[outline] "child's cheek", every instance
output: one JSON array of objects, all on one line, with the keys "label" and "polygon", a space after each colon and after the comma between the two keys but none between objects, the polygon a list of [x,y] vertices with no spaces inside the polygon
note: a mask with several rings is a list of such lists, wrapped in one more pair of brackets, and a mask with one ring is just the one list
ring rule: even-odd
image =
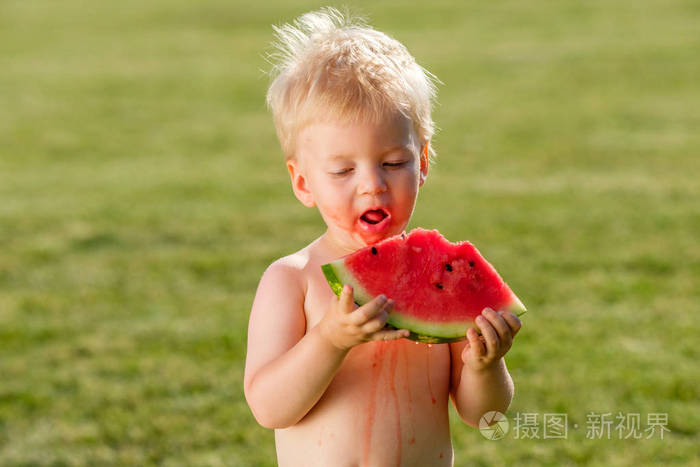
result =
[{"label": "child's cheek", "polygon": [[349,214],[348,211],[341,208],[327,207],[323,210],[322,215],[328,226],[334,225],[344,230],[354,230],[356,227],[354,221]]}]

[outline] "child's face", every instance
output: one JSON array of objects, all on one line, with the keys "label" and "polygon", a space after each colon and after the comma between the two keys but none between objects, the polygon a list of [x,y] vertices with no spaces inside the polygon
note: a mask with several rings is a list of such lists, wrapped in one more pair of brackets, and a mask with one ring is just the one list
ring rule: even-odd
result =
[{"label": "child's face", "polygon": [[350,249],[355,249],[403,232],[411,216],[419,188],[424,182],[428,169],[427,159],[417,144],[410,120],[400,115],[377,124],[365,123],[314,123],[302,129],[298,135],[296,160],[288,160],[288,166],[296,196],[307,206],[317,206],[328,228],[329,234],[338,245]]}]

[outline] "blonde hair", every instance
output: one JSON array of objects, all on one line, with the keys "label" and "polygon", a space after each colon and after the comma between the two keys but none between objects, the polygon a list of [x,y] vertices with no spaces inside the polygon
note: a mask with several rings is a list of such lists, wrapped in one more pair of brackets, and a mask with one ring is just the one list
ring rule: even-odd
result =
[{"label": "blonde hair", "polygon": [[398,111],[412,122],[419,148],[428,145],[425,149],[430,157],[435,156],[430,141],[435,130],[431,115],[432,107],[436,94],[436,77],[416,63],[415,59],[400,42],[368,26],[363,18],[341,13],[332,7],[301,15],[291,24],[274,27],[276,41],[272,43],[276,51],[268,56],[273,66],[271,73],[272,81],[267,94],[267,104],[272,112],[278,137],[286,158],[295,156],[295,136],[305,126],[320,119],[333,119],[354,122],[377,122]]}]

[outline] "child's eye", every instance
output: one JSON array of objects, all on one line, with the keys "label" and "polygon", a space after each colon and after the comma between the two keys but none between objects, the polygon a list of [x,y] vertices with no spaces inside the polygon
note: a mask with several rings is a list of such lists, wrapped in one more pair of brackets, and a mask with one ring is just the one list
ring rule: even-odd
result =
[{"label": "child's eye", "polygon": [[330,172],[331,175],[336,176],[341,176],[349,174],[353,169],[351,168],[347,168],[339,170]]},{"label": "child's eye", "polygon": [[407,161],[397,161],[393,162],[385,162],[383,165],[386,167],[392,168],[393,167],[400,167],[407,163],[405,162]]}]

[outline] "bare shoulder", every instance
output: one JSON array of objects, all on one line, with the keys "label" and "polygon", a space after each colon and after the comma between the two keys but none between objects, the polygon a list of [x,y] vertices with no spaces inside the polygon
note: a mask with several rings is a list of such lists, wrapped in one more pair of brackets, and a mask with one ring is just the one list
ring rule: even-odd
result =
[{"label": "bare shoulder", "polygon": [[278,259],[271,263],[264,272],[260,281],[256,295],[256,303],[262,294],[271,293],[277,296],[278,294],[285,293],[297,298],[305,295],[307,287],[308,272],[309,266],[309,256],[308,247],[294,253]]},{"label": "bare shoulder", "polygon": [[306,281],[309,279],[309,275],[319,267],[321,263],[328,261],[327,255],[320,245],[320,239],[317,240],[296,252],[278,259],[270,264],[263,275],[263,279],[267,278],[291,283],[303,289],[307,287]]},{"label": "bare shoulder", "polygon": [[318,239],[307,246],[296,252],[278,259],[271,263],[266,269],[260,279],[251,311],[249,326],[249,333],[262,328],[267,328],[270,324],[276,323],[278,332],[287,332],[283,339],[289,345],[289,339],[300,339],[306,331],[306,325],[305,302],[308,295],[309,285],[313,280],[314,272],[319,268]]},{"label": "bare shoulder", "polygon": [[291,254],[278,259],[269,265],[264,274],[264,275],[273,275],[279,278],[286,278],[295,282],[299,282],[304,272],[308,266],[309,260],[309,256],[308,247]]},{"label": "bare shoulder", "polygon": [[278,351],[291,347],[303,336],[307,328],[307,318],[305,312],[305,302],[313,273],[319,266],[318,240],[296,252],[278,259],[268,266],[260,280],[251,311],[249,326],[249,345],[254,345],[257,340],[269,341],[272,336],[279,346]]}]

